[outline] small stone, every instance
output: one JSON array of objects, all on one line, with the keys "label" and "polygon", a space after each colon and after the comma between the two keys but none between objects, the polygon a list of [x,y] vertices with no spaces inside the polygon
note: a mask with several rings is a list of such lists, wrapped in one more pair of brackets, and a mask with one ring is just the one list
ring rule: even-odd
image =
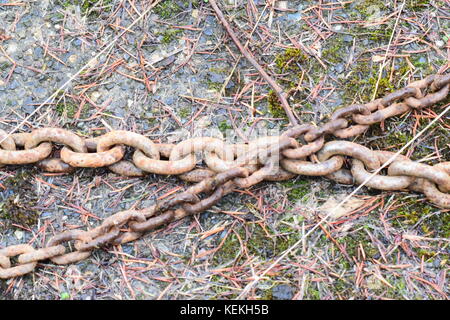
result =
[{"label": "small stone", "polygon": [[51,212],[43,212],[40,216],[40,218],[44,219],[47,218],[51,218],[52,214]]},{"label": "small stone", "polygon": [[19,84],[16,80],[12,80],[14,81],[10,82],[9,87],[10,90],[12,90],[16,89],[19,85]]},{"label": "small stone", "polygon": [[334,68],[337,73],[342,73],[344,70],[344,65],[342,63],[338,63],[340,64],[337,64]]},{"label": "small stone", "polygon": [[272,296],[274,300],[291,300],[294,294],[294,289],[292,286],[285,284],[275,286],[272,290]]},{"label": "small stone", "polygon": [[213,72],[209,72],[209,73],[208,77],[211,82],[216,83],[223,83],[225,80],[225,75]]},{"label": "small stone", "polygon": [[18,47],[16,43],[15,42],[11,42],[7,48],[6,50],[9,55],[10,55],[14,54],[17,50]]},{"label": "small stone", "polygon": [[435,43],[437,47],[442,48],[440,47],[444,47],[445,43],[445,42],[441,40],[437,40]]},{"label": "small stone", "polygon": [[33,56],[35,59],[39,59],[42,58],[44,51],[41,47],[36,47],[33,51]]},{"label": "small stone", "polygon": [[16,230],[14,233],[15,237],[19,240],[20,240],[22,239],[24,234],[23,231],[19,230]]},{"label": "small stone", "polygon": [[208,36],[212,36],[214,33],[213,28],[211,27],[206,27],[208,28],[204,29],[204,34]]},{"label": "small stone", "polygon": [[90,68],[94,68],[98,63],[98,59],[94,58],[95,59],[92,59],[89,61],[87,66]]},{"label": "small stone", "polygon": [[194,19],[197,19],[199,16],[199,10],[197,9],[193,9],[192,12],[192,14],[191,14]]},{"label": "small stone", "polygon": [[77,60],[77,55],[70,55],[67,61],[72,64],[75,64]]},{"label": "small stone", "polygon": [[94,91],[91,95],[91,97],[90,97],[93,102],[97,102],[100,97],[101,97],[101,93],[97,91]]},{"label": "small stone", "polygon": [[334,26],[334,30],[337,31],[341,31],[342,29],[342,25],[338,24]]},{"label": "small stone", "polygon": [[21,74],[23,70],[24,69],[20,67],[16,67],[14,70],[14,73],[17,74]]}]

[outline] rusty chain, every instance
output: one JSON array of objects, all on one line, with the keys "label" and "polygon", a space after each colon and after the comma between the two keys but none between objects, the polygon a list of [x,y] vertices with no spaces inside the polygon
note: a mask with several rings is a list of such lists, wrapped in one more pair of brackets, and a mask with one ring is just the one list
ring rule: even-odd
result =
[{"label": "rusty chain", "polygon": [[[365,185],[380,190],[408,190],[424,193],[428,200],[440,207],[450,208],[450,161],[431,166],[412,161],[408,157],[399,155],[392,161],[393,152],[372,150],[354,142],[342,140],[324,142],[328,134],[344,140],[362,134],[373,124],[415,109],[430,107],[447,98],[450,86],[450,74],[428,76],[384,97],[365,104],[348,106],[337,110],[331,116],[330,121],[320,126],[305,124],[290,128],[281,135],[260,138],[245,144],[228,144],[219,139],[210,137],[191,138],[178,144],[159,144],[140,134],[122,130],[112,131],[96,138],[85,139],[65,129],[53,128],[40,128],[28,133],[18,133],[10,135],[0,129],[0,166],[11,165],[36,164],[46,172],[71,172],[77,167],[107,167],[117,174],[137,177],[149,174],[177,175],[183,180],[196,183],[177,195],[141,210],[125,210],[108,217],[96,228],[86,231],[75,229],[62,232],[52,237],[44,248],[36,249],[27,244],[13,245],[0,250],[0,279],[6,279],[23,275],[33,271],[38,262],[49,259],[55,264],[67,264],[86,259],[95,248],[126,243],[140,238],[143,234],[160,226],[209,209],[224,196],[237,188],[248,188],[262,181],[280,181],[290,179],[296,175],[323,176],[344,184],[361,184],[371,175],[370,171],[376,170],[389,161],[385,175],[376,175]],[[135,148],[131,161],[123,160],[126,146]],[[207,168],[197,168],[199,152]],[[54,152],[52,143],[64,145],[60,152]],[[349,170],[344,168],[345,157],[351,158]],[[12,266],[10,258],[18,256],[16,265]]]}]

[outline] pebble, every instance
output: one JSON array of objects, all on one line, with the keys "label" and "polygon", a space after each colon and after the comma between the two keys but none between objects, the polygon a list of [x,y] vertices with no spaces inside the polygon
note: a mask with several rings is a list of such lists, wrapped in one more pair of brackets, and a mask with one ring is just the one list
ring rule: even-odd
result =
[{"label": "pebble", "polygon": [[67,60],[69,63],[74,64],[76,63],[77,59],[77,55],[70,55],[68,59]]},{"label": "pebble", "polygon": [[208,77],[209,80],[214,83],[222,83],[224,82],[226,77],[225,75],[213,72],[209,72]]},{"label": "pebble", "polygon": [[341,63],[340,63],[336,65],[335,66],[334,68],[337,73],[342,73],[344,70],[345,69],[343,64]]},{"label": "pebble", "polygon": [[11,81],[8,88],[11,90],[12,90],[16,89],[19,85],[19,84],[16,80],[12,80],[14,81]]},{"label": "pebble", "polygon": [[7,48],[6,50],[9,55],[11,55],[15,53],[17,51],[18,47],[17,43],[15,42],[10,42],[10,43]]},{"label": "pebble", "polygon": [[272,296],[274,300],[291,300],[294,294],[294,289],[292,286],[285,284],[275,286],[272,290]]},{"label": "pebble", "polygon": [[44,212],[40,215],[40,218],[50,218],[54,215],[53,214],[52,212],[46,212],[48,211]]},{"label": "pebble", "polygon": [[208,36],[212,36],[214,33],[214,31],[212,27],[208,27],[204,29],[204,34]]},{"label": "pebble", "polygon": [[441,40],[437,40],[435,43],[437,47],[441,48],[444,47],[445,43],[445,42]]},{"label": "pebble", "polygon": [[344,42],[352,42],[353,40],[353,36],[349,35],[345,35],[343,38]]},{"label": "pebble", "polygon": [[36,59],[34,60],[40,59],[42,58],[44,51],[42,48],[42,47],[39,46],[37,47],[33,50],[33,57]]},{"label": "pebble", "polygon": [[20,67],[16,67],[14,70],[14,73],[17,74],[21,74],[23,70],[24,69]]},{"label": "pebble", "polygon": [[16,230],[14,233],[15,237],[19,240],[20,240],[22,239],[24,234],[23,231],[19,230]]},{"label": "pebble", "polygon": [[91,95],[90,97],[93,102],[97,102],[101,96],[101,93],[97,91],[94,91]]}]

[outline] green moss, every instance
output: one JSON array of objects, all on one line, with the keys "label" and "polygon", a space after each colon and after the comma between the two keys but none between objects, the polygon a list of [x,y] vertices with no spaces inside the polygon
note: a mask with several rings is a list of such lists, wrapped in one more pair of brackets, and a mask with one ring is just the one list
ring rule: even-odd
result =
[{"label": "green moss", "polygon": [[58,115],[63,117],[72,119],[74,116],[78,108],[73,102],[61,102],[56,105],[56,111]]},{"label": "green moss", "polygon": [[[361,0],[354,2],[355,4],[352,9],[358,13],[359,15],[358,19],[359,18],[365,20],[372,16],[375,12],[376,8],[378,8],[382,10],[385,6],[385,4],[383,0]],[[354,19],[358,16],[353,16]]]},{"label": "green moss", "polygon": [[276,118],[287,118],[286,114],[280,102],[276,93],[272,90],[270,90],[267,96],[268,104],[268,110],[271,115]]},{"label": "green moss", "polygon": [[98,16],[99,12],[94,12],[91,10],[95,7],[100,7],[102,12],[110,12],[112,8],[113,1],[111,0],[73,0],[71,1],[59,1],[62,7],[64,8],[68,8],[68,7],[73,5],[80,6],[81,10],[83,14]]},{"label": "green moss", "polygon": [[183,32],[179,29],[169,29],[162,33],[162,38],[161,43],[165,44],[169,44],[170,43],[178,37],[176,36]]},{"label": "green moss", "polygon": [[215,82],[208,79],[207,78],[204,82],[207,86],[209,90],[217,91],[218,92],[222,89],[223,83],[219,82]]},{"label": "green moss", "polygon": [[69,300],[70,298],[70,294],[66,292],[61,292],[60,297],[61,300]]},{"label": "green moss", "polygon": [[387,77],[383,77],[378,79],[378,77],[372,77],[368,79],[368,84],[372,86],[373,90],[375,90],[376,85],[378,82],[377,92],[375,96],[377,98],[383,97],[392,92],[396,89],[395,88],[393,84]]},{"label": "green moss", "polygon": [[314,287],[315,285],[315,283],[314,282],[310,282],[308,287],[307,287],[305,295],[305,299],[310,300],[321,300],[321,295],[319,290]]},{"label": "green moss", "polygon": [[228,130],[232,129],[233,128],[231,124],[229,124],[227,120],[222,120],[224,121],[219,122],[218,127],[221,132],[224,133]]},{"label": "green moss", "polygon": [[333,293],[334,294],[336,299],[342,299],[348,300],[348,298],[353,296],[354,298],[355,291],[354,293],[354,288],[353,283],[355,282],[347,281],[346,281],[342,279],[336,279],[329,288]]},{"label": "green moss", "polygon": [[430,237],[435,237],[450,238],[450,212],[441,212],[428,203],[423,202],[419,202],[414,199],[402,199],[399,204],[399,208],[395,211],[394,215],[393,225],[398,227],[402,226],[409,227],[416,225],[418,222],[417,230],[423,234]]},{"label": "green moss", "polygon": [[170,0],[166,0],[157,5],[153,10],[156,14],[160,16],[160,18],[167,19],[172,17],[181,12],[183,9],[176,1]]},{"label": "green moss", "polygon": [[305,201],[309,198],[307,196],[310,192],[310,185],[308,181],[306,180],[297,181],[293,180],[289,180],[291,181],[282,182],[281,185],[285,187],[287,189],[285,191],[287,195],[289,200],[295,203],[296,202],[300,200]]},{"label": "green moss", "polygon": [[266,227],[266,229],[269,234],[258,224],[250,222],[244,225],[240,225],[236,227],[233,233],[230,233],[222,246],[215,254],[213,258],[214,264],[218,264],[229,263],[227,262],[238,260],[242,253],[241,250],[241,244],[235,233],[236,232],[244,243],[249,254],[253,256],[257,256],[264,260],[272,258],[279,255],[300,239],[300,235],[297,230],[289,229],[289,233],[278,234]]},{"label": "green moss", "polygon": [[[430,4],[429,5],[429,0],[406,0],[405,5],[405,9],[409,10],[418,11],[423,10],[427,8],[429,8]],[[439,6],[438,4],[437,6]]]},{"label": "green moss", "polygon": [[350,257],[358,257],[358,252],[362,246],[363,249],[367,258],[372,258],[379,253],[378,250],[372,242],[370,238],[366,232],[361,229],[354,233],[352,233],[344,237],[338,238],[337,242],[341,244],[346,251]]},{"label": "green moss", "polygon": [[[379,65],[371,61],[369,57],[367,59],[361,58],[350,66],[351,68],[346,77],[338,78],[339,86],[343,92],[342,97],[345,105],[352,103],[365,103],[372,100],[377,81],[378,86],[375,98],[383,97],[397,89],[396,84],[410,71],[406,64],[403,60],[398,63],[398,69],[396,70],[385,69],[378,83],[379,72]],[[392,79],[388,78],[392,75]]]},{"label": "green moss", "polygon": [[340,36],[337,36],[329,38],[323,47],[327,48],[322,51],[322,58],[332,64],[342,63],[345,56],[343,53],[345,52],[347,46],[344,42],[342,37]]},{"label": "green moss", "polygon": [[35,207],[37,203],[37,197],[33,188],[32,189],[33,181],[32,183],[33,176],[32,172],[28,168],[18,173],[14,177],[10,177],[2,181],[2,183],[5,188],[2,192],[5,200],[0,203],[0,219],[4,220],[3,223],[3,228],[8,229],[12,224],[16,224],[30,227],[35,225],[37,223],[39,214]]},{"label": "green moss", "polygon": [[298,72],[300,69],[299,65],[305,62],[308,58],[300,49],[294,48],[287,48],[284,53],[277,55],[274,61],[280,73],[287,72]]},{"label": "green moss", "polygon": [[368,38],[370,40],[379,42],[383,41],[385,42],[389,40],[392,35],[393,29],[388,27],[384,28],[381,28],[373,30],[370,34]]},{"label": "green moss", "polygon": [[183,107],[183,109],[182,107],[178,113],[181,118],[184,119],[188,118],[192,113],[192,109],[188,107]]}]

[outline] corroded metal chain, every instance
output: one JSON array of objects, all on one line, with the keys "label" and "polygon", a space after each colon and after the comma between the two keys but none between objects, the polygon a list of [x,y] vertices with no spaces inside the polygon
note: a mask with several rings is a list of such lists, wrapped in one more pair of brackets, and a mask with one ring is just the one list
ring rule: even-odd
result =
[{"label": "corroded metal chain", "polygon": [[[443,100],[448,96],[450,84],[450,74],[430,76],[384,97],[363,105],[352,105],[338,110],[331,115],[331,120],[320,127],[307,124],[291,128],[279,136],[262,137],[245,144],[228,144],[219,139],[210,137],[191,138],[178,144],[156,144],[143,135],[127,131],[113,131],[95,138],[85,139],[67,130],[55,128],[41,128],[28,133],[9,134],[0,130],[0,165],[15,165],[35,163],[45,171],[54,172],[70,172],[76,167],[107,167],[116,173],[128,176],[142,176],[149,173],[169,175],[177,175],[184,180],[197,183],[185,191],[143,210],[125,210],[105,219],[101,225],[89,231],[71,230],[60,233],[51,239],[45,248],[35,249],[28,245],[14,245],[0,250],[0,278],[11,278],[31,272],[39,261],[48,259],[58,264],[66,264],[86,259],[95,248],[129,242],[141,237],[143,233],[178,219],[207,210],[235,188],[248,188],[262,181],[280,181],[292,178],[296,175],[324,176],[344,184],[362,183],[377,169],[392,158],[393,152],[372,150],[358,144],[344,140],[325,142],[326,135],[333,135],[342,139],[353,137],[366,131],[370,125],[411,110],[429,107]],[[404,156],[399,156],[387,166],[387,175],[375,175],[365,186],[381,190],[410,190],[424,193],[430,201],[441,207],[450,208],[450,161],[431,166],[415,162]],[[126,146],[135,148],[131,161],[123,160]],[[197,169],[197,153],[202,154],[207,168]],[[58,157],[54,157],[52,142],[63,145]],[[74,251],[67,253],[64,244],[74,241]],[[344,157],[351,157],[350,168],[344,169]],[[18,256],[18,264],[12,268],[10,260],[14,256]]]}]

